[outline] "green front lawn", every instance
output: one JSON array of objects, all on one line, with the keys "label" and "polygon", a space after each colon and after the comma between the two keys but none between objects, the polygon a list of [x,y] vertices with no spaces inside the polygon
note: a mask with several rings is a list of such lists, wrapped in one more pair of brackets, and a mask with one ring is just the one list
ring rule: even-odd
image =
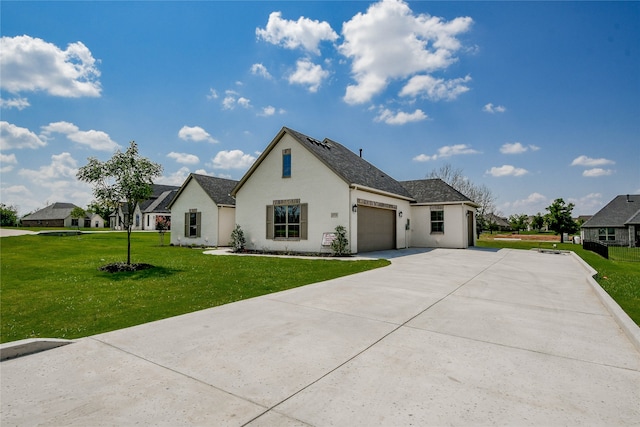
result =
[{"label": "green front lawn", "polygon": [[[640,325],[640,262],[619,261],[610,259],[608,260],[593,252],[582,249],[581,245],[566,243],[556,243],[556,249],[573,251],[598,272],[595,278],[602,287],[620,306],[636,324]],[[477,246],[487,247],[524,249],[528,250],[538,248],[553,249],[554,242],[516,241],[504,241],[492,240],[492,236],[484,236],[477,242]]]},{"label": "green front lawn", "polygon": [[169,232],[165,236],[165,246],[160,246],[159,233],[132,233],[132,263],[151,263],[155,268],[138,272],[108,273],[98,271],[98,267],[110,263],[126,261],[126,232],[113,232],[61,237],[34,235],[2,238],[0,242],[0,318],[1,330],[0,343],[33,337],[76,338],[122,328],[338,277],[388,265],[387,260],[355,261],[296,259],[202,255],[201,249],[167,246],[170,239]]}]

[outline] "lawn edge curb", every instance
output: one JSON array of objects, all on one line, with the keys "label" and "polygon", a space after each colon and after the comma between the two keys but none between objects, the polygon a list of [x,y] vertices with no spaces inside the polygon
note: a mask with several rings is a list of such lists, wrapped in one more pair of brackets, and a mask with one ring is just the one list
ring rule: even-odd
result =
[{"label": "lawn edge curb", "polygon": [[50,338],[32,338],[30,339],[26,339],[4,343],[0,345],[0,361],[3,361],[17,358],[45,351],[70,344],[75,341],[70,340]]},{"label": "lawn edge curb", "polygon": [[635,348],[640,352],[640,328],[622,309],[619,305],[600,285],[593,277],[598,272],[572,250],[571,254],[587,271],[589,275],[586,280],[604,305]]}]

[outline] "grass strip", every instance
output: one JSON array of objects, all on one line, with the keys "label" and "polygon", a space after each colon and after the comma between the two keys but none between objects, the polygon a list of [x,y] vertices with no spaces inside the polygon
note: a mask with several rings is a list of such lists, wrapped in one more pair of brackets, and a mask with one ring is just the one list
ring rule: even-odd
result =
[{"label": "grass strip", "polygon": [[[98,271],[99,266],[126,260],[126,232],[84,234],[77,236],[51,236],[33,235],[2,238],[0,264],[0,342],[39,337],[72,339],[110,331],[271,293],[389,265],[387,260],[355,261],[325,260],[260,257],[214,256],[201,254],[203,250],[160,245],[158,233],[133,233],[132,238],[132,262],[151,263],[153,268],[135,272],[110,273]],[[167,232],[165,243],[170,240]]]}]

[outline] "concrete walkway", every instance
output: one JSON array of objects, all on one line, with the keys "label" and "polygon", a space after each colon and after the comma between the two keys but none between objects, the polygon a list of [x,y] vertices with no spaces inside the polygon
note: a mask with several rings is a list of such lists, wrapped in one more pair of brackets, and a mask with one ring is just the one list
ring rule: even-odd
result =
[{"label": "concrete walkway", "polygon": [[272,426],[585,425],[637,425],[640,421],[640,353],[592,288],[589,269],[574,255],[509,250],[442,250],[397,252],[388,267],[92,337],[55,349],[0,363],[2,425],[141,425]]}]

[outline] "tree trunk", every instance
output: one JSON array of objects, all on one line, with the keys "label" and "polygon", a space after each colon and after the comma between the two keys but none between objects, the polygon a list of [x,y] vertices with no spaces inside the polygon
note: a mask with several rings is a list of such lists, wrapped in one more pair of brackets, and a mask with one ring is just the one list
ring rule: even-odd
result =
[{"label": "tree trunk", "polygon": [[129,224],[127,227],[127,265],[131,265],[131,238],[132,226]]}]

